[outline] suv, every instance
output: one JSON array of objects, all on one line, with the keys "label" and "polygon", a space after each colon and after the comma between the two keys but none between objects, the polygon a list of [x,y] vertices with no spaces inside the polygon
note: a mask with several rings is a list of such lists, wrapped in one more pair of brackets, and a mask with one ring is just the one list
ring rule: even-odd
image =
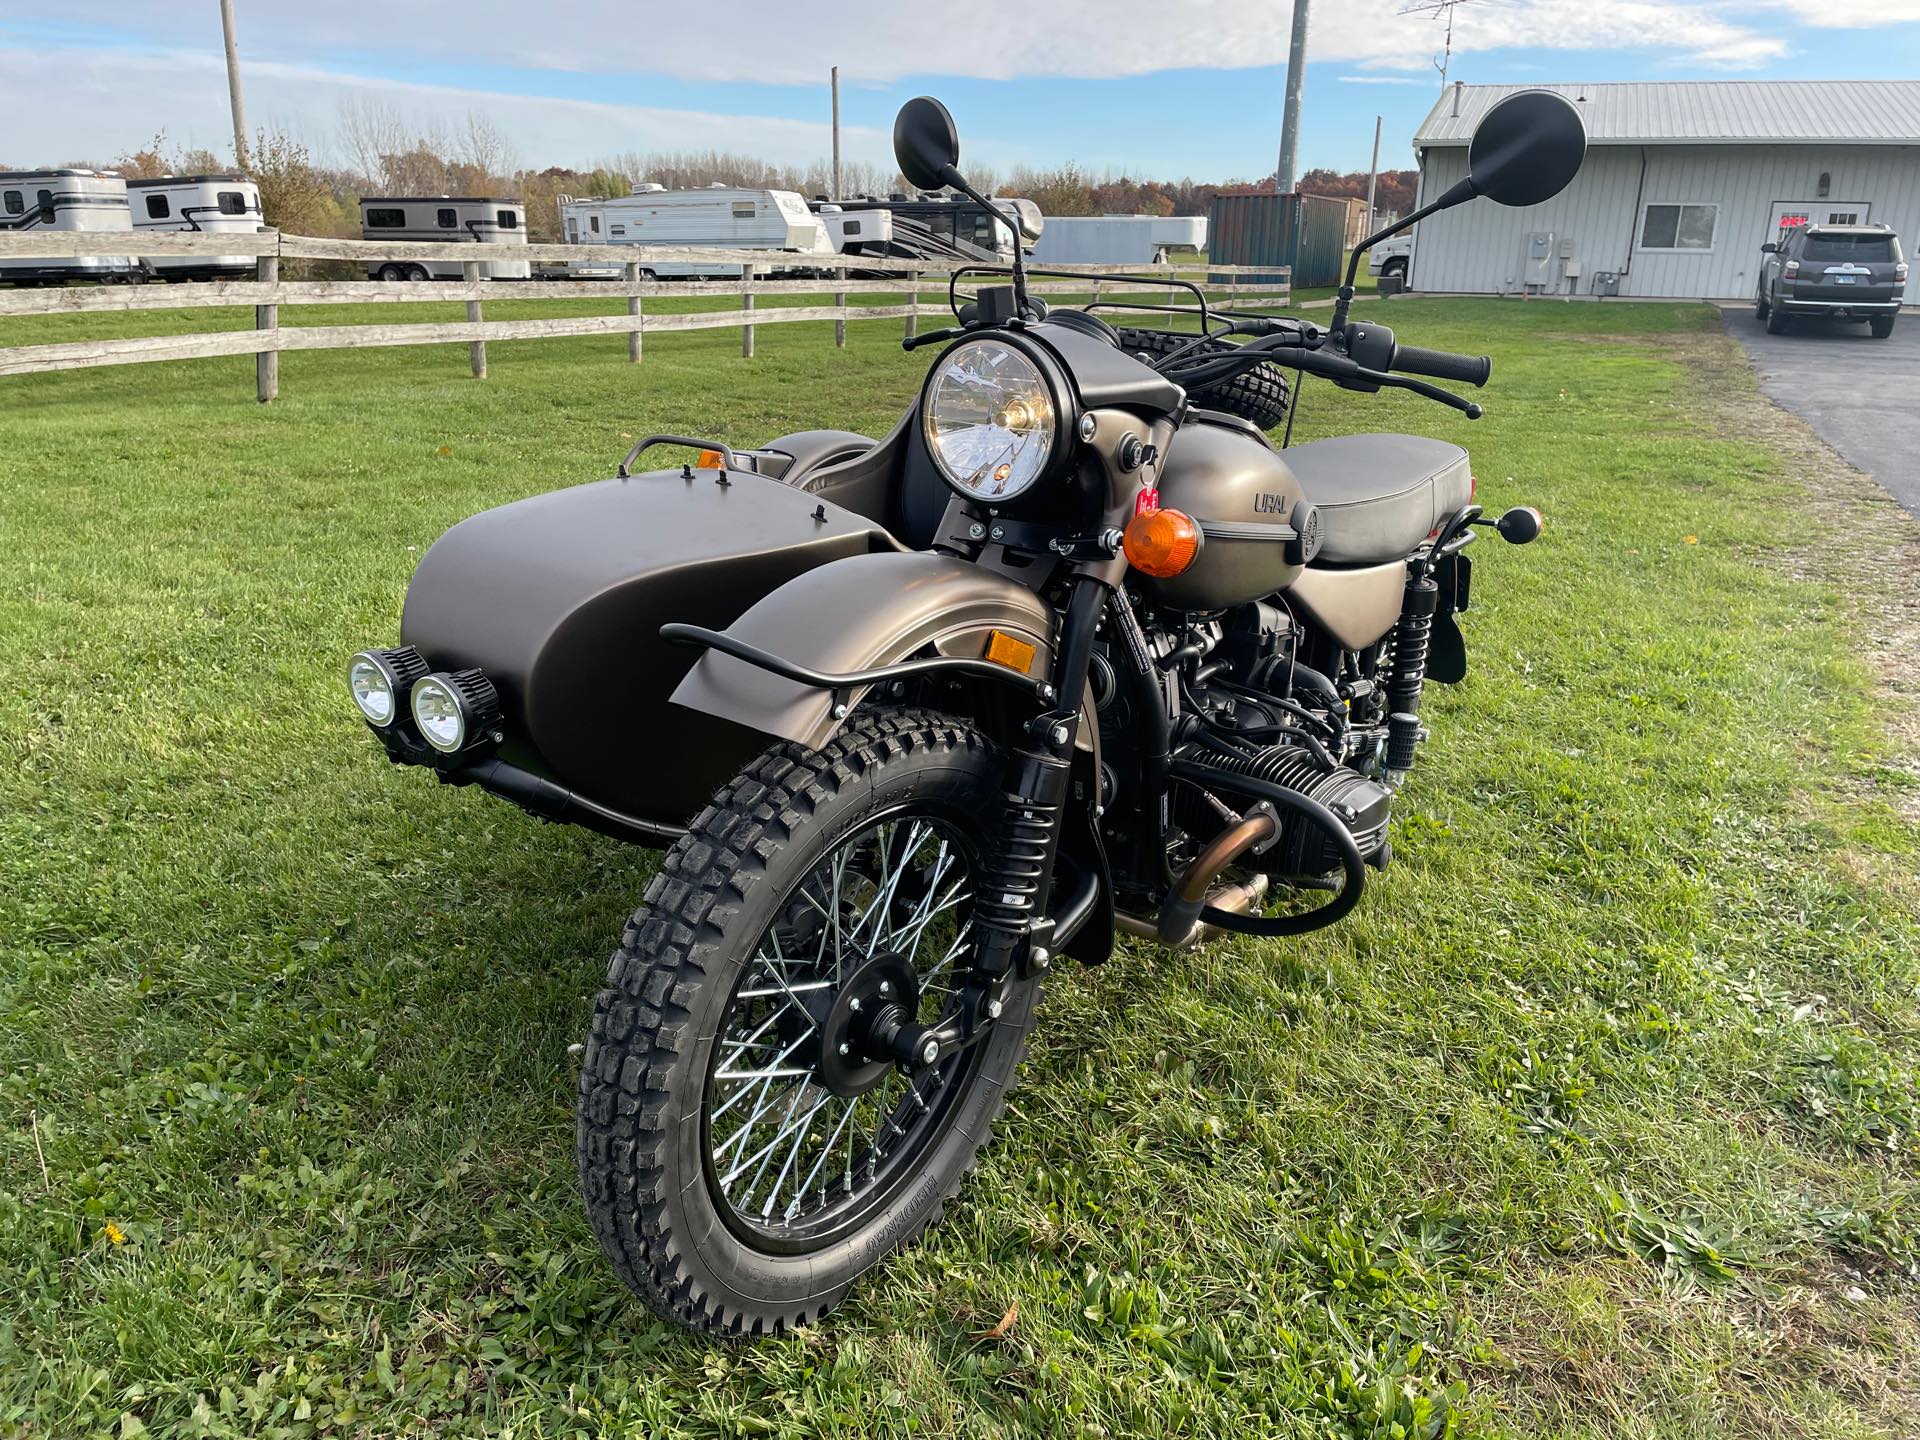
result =
[{"label": "suv", "polygon": [[1813,315],[1868,322],[1876,339],[1889,337],[1901,305],[1908,271],[1896,234],[1886,225],[1815,225],[1792,231],[1782,241],[1765,244],[1756,297],[1756,314],[1771,335],[1785,332],[1791,315]]}]

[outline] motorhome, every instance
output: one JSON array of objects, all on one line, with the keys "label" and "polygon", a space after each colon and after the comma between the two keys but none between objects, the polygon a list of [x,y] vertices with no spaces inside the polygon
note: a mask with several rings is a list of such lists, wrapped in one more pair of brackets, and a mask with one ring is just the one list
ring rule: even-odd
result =
[{"label": "motorhome", "polygon": [[[526,245],[525,205],[513,198],[465,196],[368,196],[359,199],[363,239],[431,244],[474,243]],[[463,263],[455,259],[415,260],[404,258],[371,261],[368,268],[370,278],[388,281],[463,278]],[[482,279],[528,279],[532,269],[527,261],[479,261]]]},{"label": "motorhome", "polygon": [[1187,216],[1112,215],[1085,217],[1056,217],[1049,222],[1031,254],[1037,264],[1113,264],[1147,266],[1187,257],[1196,258],[1206,248],[1207,217]]},{"label": "motorhome", "polygon": [[[627,196],[608,198],[558,197],[565,242],[580,245],[659,245],[781,252],[806,259],[764,264],[769,271],[788,274],[830,268],[837,253],[825,225],[811,213],[800,195],[789,191],[721,186],[690,190],[674,190],[642,182]],[[646,278],[736,278],[740,268],[706,263],[644,262],[641,273]],[[617,277],[623,273],[625,261],[570,261],[567,272],[575,278]]]},{"label": "motorhome", "polygon": [[0,280],[22,283],[62,283],[77,279],[129,281],[145,277],[131,253],[131,224],[125,180],[116,173],[81,169],[0,171],[0,233],[15,234],[34,231],[99,232],[111,237],[102,243],[125,249],[128,253],[78,256],[0,259]]},{"label": "motorhome", "polygon": [[[257,185],[241,175],[229,173],[137,179],[127,182],[128,201],[135,233],[183,232],[216,234],[255,233],[263,227],[260,195]],[[155,278],[170,281],[249,277],[256,272],[256,258],[245,254],[226,255],[160,255],[143,257],[145,265]]]},{"label": "motorhome", "polygon": [[[981,205],[963,196],[923,192],[916,197],[897,193],[885,199],[864,197],[833,202],[849,220],[866,214],[888,214],[891,234],[885,242],[849,247],[850,253],[1000,264],[1010,261],[1013,241],[1006,226],[996,221]],[[1015,223],[1029,252],[1040,238],[1046,224],[1037,204],[1028,199],[989,197],[993,208]]]},{"label": "motorhome", "polygon": [[893,215],[885,210],[867,210],[849,214],[838,202],[809,202],[809,206],[826,229],[830,243],[838,253],[857,255],[884,255],[895,238]]}]

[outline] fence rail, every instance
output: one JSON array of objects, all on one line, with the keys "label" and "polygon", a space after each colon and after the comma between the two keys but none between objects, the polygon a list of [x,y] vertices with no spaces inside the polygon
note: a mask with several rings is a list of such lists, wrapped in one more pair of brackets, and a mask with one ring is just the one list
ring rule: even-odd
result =
[{"label": "fence rail", "polygon": [[[472,374],[486,377],[486,342],[625,334],[629,362],[642,360],[644,334],[732,328],[742,331],[742,354],[751,358],[758,326],[833,321],[839,346],[848,322],[901,319],[912,336],[923,313],[937,314],[922,298],[937,294],[940,309],[956,267],[920,260],[849,256],[831,272],[802,277],[762,272],[813,268],[808,258],[722,248],[621,245],[446,243],[321,239],[263,231],[253,234],[159,234],[112,232],[0,233],[0,260],[68,258],[127,250],[146,255],[246,257],[255,261],[256,278],[162,284],[0,289],[0,318],[250,306],[256,311],[253,329],[33,344],[0,348],[0,376],[243,354],[256,356],[256,395],[265,403],[279,394],[279,354],[291,351],[460,343],[469,346]],[[466,321],[282,327],[282,305],[465,303]],[[371,269],[386,261],[461,263],[459,281],[281,280],[281,263],[292,259],[360,262]],[[1118,313],[1152,313],[1151,304],[1128,305],[1102,293],[1113,276],[1148,274],[1167,281],[1170,300],[1191,276],[1174,267],[1065,266],[1073,278],[1037,280],[1029,288],[1037,294],[1094,296]],[[1285,306],[1291,297],[1289,269],[1208,265],[1199,283],[1211,298],[1256,298],[1263,307]],[[485,302],[534,299],[594,299],[625,302],[625,314],[487,320]],[[622,270],[619,279],[481,280],[481,263],[500,260],[549,264],[578,261]],[[645,299],[738,297],[739,308],[648,315]],[[685,264],[739,271],[740,279],[665,281],[646,277],[657,267]],[[831,295],[831,304],[758,307],[759,297]],[[890,297],[895,303],[852,305],[850,297]]]}]

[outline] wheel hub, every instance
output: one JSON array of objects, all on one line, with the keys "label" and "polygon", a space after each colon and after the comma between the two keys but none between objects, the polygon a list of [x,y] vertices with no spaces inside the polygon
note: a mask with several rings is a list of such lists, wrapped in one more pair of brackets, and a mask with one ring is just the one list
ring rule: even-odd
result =
[{"label": "wheel hub", "polygon": [[840,985],[818,1027],[819,1047],[813,1062],[818,1083],[836,1095],[852,1098],[872,1089],[898,1064],[887,1044],[902,1028],[915,1022],[919,1007],[919,978],[911,962],[899,955],[885,950],[868,958]]}]

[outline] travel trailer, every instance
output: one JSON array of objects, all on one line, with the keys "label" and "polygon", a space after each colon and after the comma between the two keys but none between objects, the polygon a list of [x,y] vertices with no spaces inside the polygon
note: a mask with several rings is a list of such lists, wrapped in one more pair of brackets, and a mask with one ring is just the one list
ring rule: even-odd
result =
[{"label": "travel trailer", "polygon": [[[263,228],[259,188],[241,174],[218,174],[164,177],[127,181],[128,202],[135,232],[253,233]],[[250,277],[256,273],[257,261],[248,254],[228,255],[161,255],[144,257],[144,264],[156,278],[168,281]]]},{"label": "travel trailer", "polygon": [[[102,241],[131,252],[131,227],[126,182],[116,173],[80,169],[0,171],[0,234],[36,231],[100,232],[112,238]],[[62,283],[77,279],[125,282],[145,278],[130,252],[121,254],[0,259],[0,281],[19,283]]]},{"label": "travel trailer", "polygon": [[[767,269],[788,274],[831,267],[837,253],[824,223],[812,214],[799,194],[787,191],[719,186],[693,190],[670,190],[655,184],[639,183],[628,196],[612,198],[558,197],[563,233],[568,244],[690,246],[784,253],[807,257],[803,263],[768,264]],[[739,267],[677,262],[656,262],[643,265],[644,278],[737,278]],[[626,261],[570,261],[567,272],[574,278],[620,277]]]},{"label": "travel trailer", "polygon": [[886,254],[894,238],[893,215],[885,210],[871,210],[849,213],[840,204],[832,202],[810,202],[809,207],[825,227],[829,240],[836,252],[843,254],[870,255]]},{"label": "travel trailer", "polygon": [[[445,244],[465,242],[526,245],[525,206],[518,200],[502,197],[394,196],[360,198],[363,239]],[[418,260],[374,260],[368,267],[369,278],[388,281],[463,278],[463,264],[457,260]],[[528,261],[480,261],[481,278],[524,279],[532,274]]]}]

